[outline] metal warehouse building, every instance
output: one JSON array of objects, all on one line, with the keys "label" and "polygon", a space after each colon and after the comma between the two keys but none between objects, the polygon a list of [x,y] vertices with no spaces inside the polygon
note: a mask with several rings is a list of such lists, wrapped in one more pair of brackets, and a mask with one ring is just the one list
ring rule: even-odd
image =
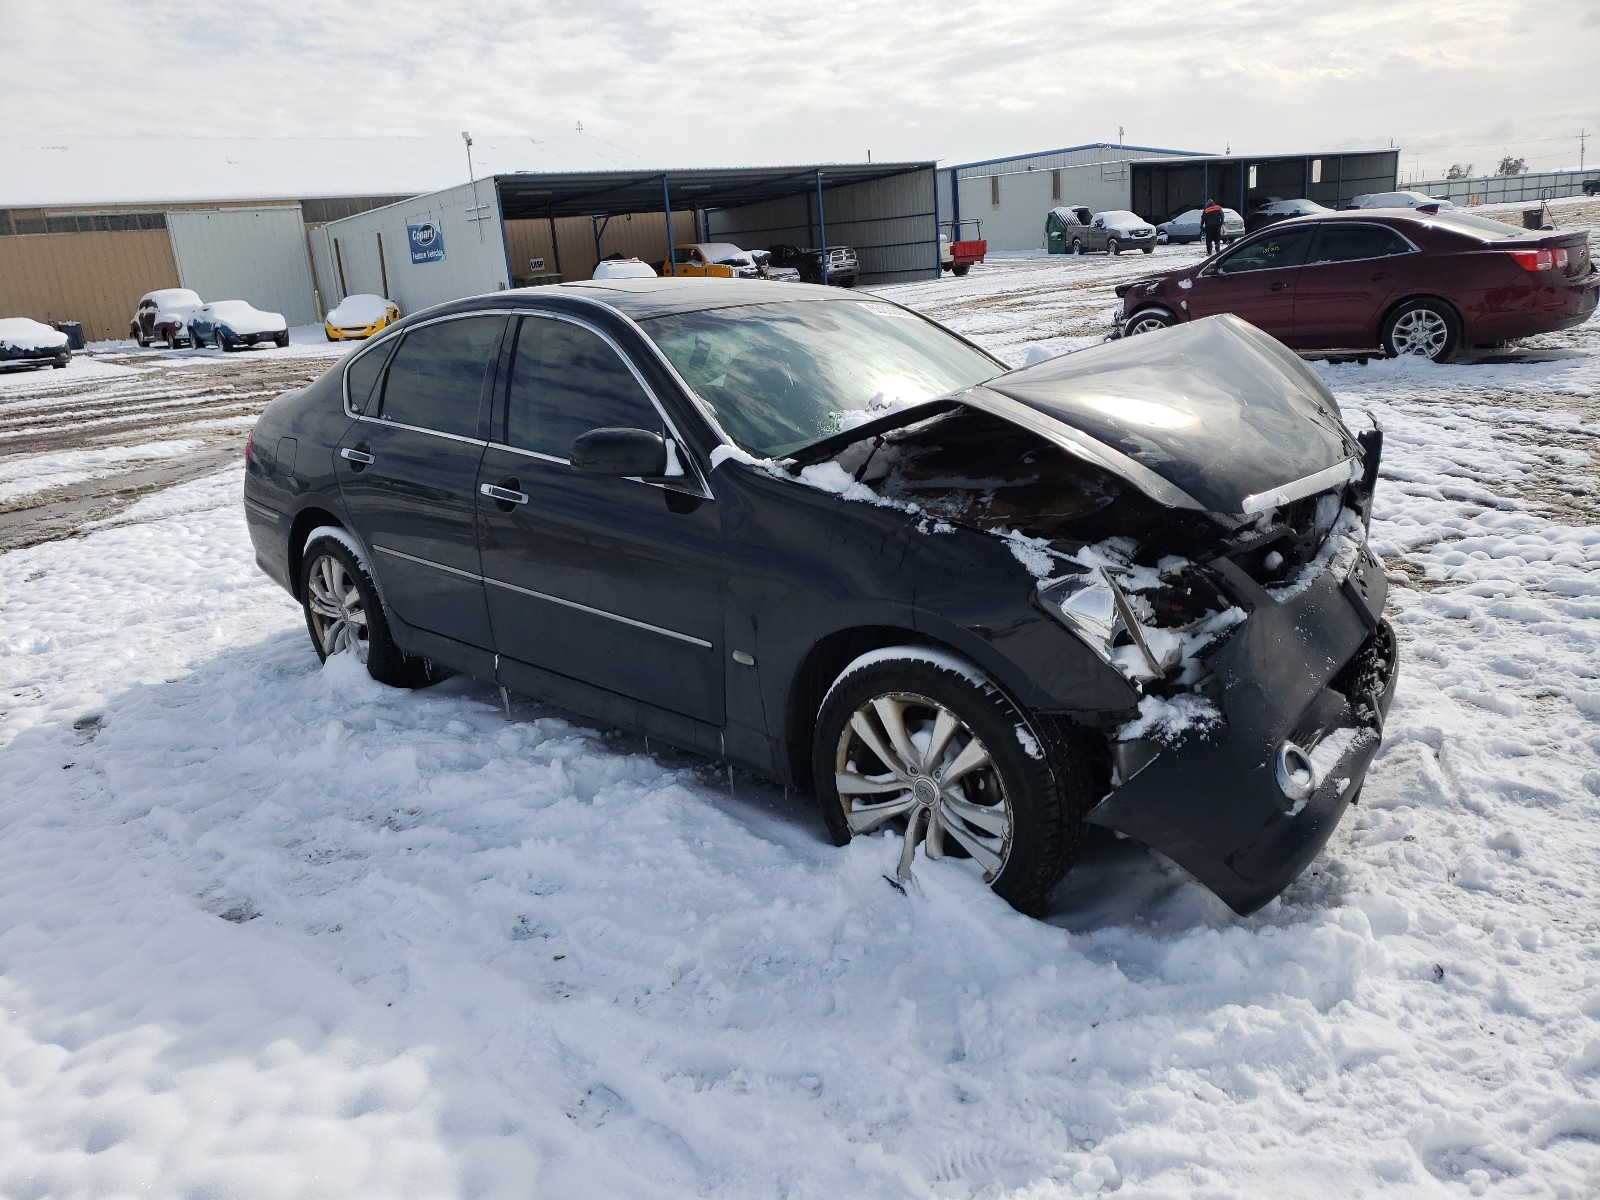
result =
[{"label": "metal warehouse building", "polygon": [[1308,198],[1333,208],[1345,204],[1356,195],[1395,189],[1400,151],[1322,152],[1260,156],[1222,155],[1100,143],[958,165],[940,171],[940,202],[947,219],[980,220],[991,251],[1024,251],[1042,248],[1046,215],[1052,207],[1082,205],[1094,211],[1128,209],[1154,223],[1211,199],[1242,213],[1267,197]]},{"label": "metal warehouse building", "polygon": [[311,241],[317,279],[325,297],[368,291],[385,293],[408,311],[476,292],[590,277],[599,260],[614,253],[665,262],[674,246],[696,241],[728,241],[753,250],[784,242],[813,247],[848,244],[859,256],[861,282],[871,284],[938,277],[939,270],[934,163],[830,164],[755,168],[516,173],[497,175],[328,223],[314,232]]},{"label": "metal warehouse building", "polygon": [[[466,148],[459,138],[73,138],[61,140],[0,137],[0,316],[28,316],[41,321],[77,320],[91,339],[125,337],[138,297],[154,288],[189,287],[208,299],[244,298],[261,308],[282,312],[293,326],[321,319],[307,236],[321,224],[442,186],[467,174]],[[480,138],[472,152],[492,170],[603,169],[641,165],[634,155],[589,136]]]}]

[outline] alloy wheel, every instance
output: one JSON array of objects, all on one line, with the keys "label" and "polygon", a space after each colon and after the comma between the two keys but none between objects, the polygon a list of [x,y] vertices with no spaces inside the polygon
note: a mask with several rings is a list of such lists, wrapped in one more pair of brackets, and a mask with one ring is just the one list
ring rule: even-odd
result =
[{"label": "alloy wheel", "polygon": [[1005,865],[1012,844],[1013,814],[997,765],[978,735],[954,711],[924,696],[908,693],[891,693],[875,697],[855,711],[840,737],[836,752],[835,785],[852,835],[872,832],[893,818],[906,817],[906,831],[897,873],[903,879],[910,877],[912,861],[919,843],[930,859],[943,858],[951,841],[981,866],[986,881],[993,882]]},{"label": "alloy wheel", "polygon": [[1450,327],[1445,317],[1433,308],[1419,307],[1403,313],[1395,322],[1391,334],[1391,341],[1397,355],[1410,354],[1435,359],[1442,353],[1450,338]]},{"label": "alloy wheel", "polygon": [[307,602],[315,635],[325,657],[347,650],[353,651],[362,663],[368,662],[369,626],[364,602],[356,582],[344,564],[332,556],[325,553],[314,561],[307,577]]},{"label": "alloy wheel", "polygon": [[1141,316],[1128,323],[1125,330],[1125,336],[1133,336],[1164,329],[1170,326],[1170,322],[1161,318],[1152,316]]}]

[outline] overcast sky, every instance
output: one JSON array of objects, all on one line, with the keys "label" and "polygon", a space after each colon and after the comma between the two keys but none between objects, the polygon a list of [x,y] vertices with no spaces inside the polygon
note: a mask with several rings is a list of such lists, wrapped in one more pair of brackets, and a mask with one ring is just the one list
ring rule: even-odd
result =
[{"label": "overcast sky", "polygon": [[891,0],[476,0],[472,4],[405,0],[301,0],[297,3],[0,0],[6,59],[0,74],[0,125],[6,133],[256,135],[568,133],[581,128],[661,166],[704,166],[907,159],[959,162],[1105,140],[1167,148],[1254,153],[1400,146],[1402,175],[1438,176],[1453,161],[1491,170],[1505,152],[1527,158],[1530,170],[1578,167],[1580,129],[1589,129],[1588,166],[1600,165],[1600,3],[1589,0],[1333,0],[1159,0],[1120,4],[1003,0],[980,3]]}]

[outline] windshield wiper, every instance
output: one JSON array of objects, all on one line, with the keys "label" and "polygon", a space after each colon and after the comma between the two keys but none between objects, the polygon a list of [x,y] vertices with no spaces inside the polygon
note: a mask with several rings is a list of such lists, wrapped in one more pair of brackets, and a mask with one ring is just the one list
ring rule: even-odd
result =
[{"label": "windshield wiper", "polygon": [[781,460],[795,468],[812,465],[834,457],[845,448],[862,440],[948,412],[961,406],[961,401],[951,397],[946,397],[908,406],[839,432],[784,455]]}]

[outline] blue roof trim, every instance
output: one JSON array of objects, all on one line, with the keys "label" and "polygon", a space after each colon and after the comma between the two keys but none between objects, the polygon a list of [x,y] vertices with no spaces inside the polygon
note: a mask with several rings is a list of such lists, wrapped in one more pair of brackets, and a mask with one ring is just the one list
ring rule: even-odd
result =
[{"label": "blue roof trim", "polygon": [[1037,152],[1010,155],[952,165],[944,170],[957,171],[970,168],[1073,152],[1099,147],[1178,156],[1216,157],[1212,152],[1180,150],[1128,144],[1119,145],[1105,142],[1096,142]]}]

